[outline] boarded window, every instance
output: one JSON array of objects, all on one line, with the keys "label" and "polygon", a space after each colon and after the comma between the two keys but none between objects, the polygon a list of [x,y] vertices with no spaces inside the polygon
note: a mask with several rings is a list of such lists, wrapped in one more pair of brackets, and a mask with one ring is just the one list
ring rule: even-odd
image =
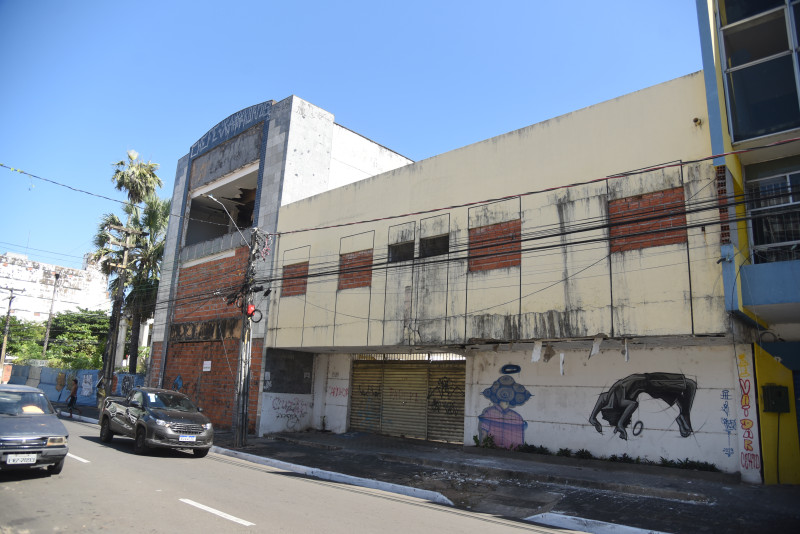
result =
[{"label": "boarded window", "polygon": [[389,263],[412,260],[414,257],[414,241],[389,245],[388,250],[389,253],[388,258]]},{"label": "boarded window", "polygon": [[297,296],[306,294],[308,278],[308,272],[309,262],[299,263],[285,266],[283,270],[283,277],[281,297]]},{"label": "boarded window", "polygon": [[371,286],[372,272],[373,250],[369,249],[361,251],[350,253],[340,255],[340,259],[339,270],[340,270],[338,288],[340,290]]},{"label": "boarded window", "polygon": [[449,251],[449,234],[445,234],[443,235],[420,239],[420,248],[419,257],[423,258],[447,254]]},{"label": "boarded window", "polygon": [[687,242],[686,220],[683,188],[676,188],[609,201],[610,239],[610,249],[612,253]]},{"label": "boarded window", "polygon": [[313,354],[294,351],[275,349],[269,349],[265,361],[263,391],[273,393],[308,394],[312,393],[312,384]]},{"label": "boarded window", "polygon": [[510,221],[469,229],[469,272],[481,271],[519,266],[521,262],[521,219],[516,219]]}]

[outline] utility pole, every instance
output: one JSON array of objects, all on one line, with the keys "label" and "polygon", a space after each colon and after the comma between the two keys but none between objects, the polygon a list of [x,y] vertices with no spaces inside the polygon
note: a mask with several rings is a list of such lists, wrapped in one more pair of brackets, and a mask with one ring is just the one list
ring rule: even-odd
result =
[{"label": "utility pole", "polygon": [[58,284],[60,276],[59,272],[54,274],[54,283],[53,292],[51,300],[51,304],[46,328],[45,336],[43,346],[42,359],[46,359],[46,353],[48,346],[50,330],[52,321],[52,317]]},{"label": "utility pole", "polygon": [[14,295],[14,291],[24,292],[24,290],[16,290],[12,288],[3,288],[11,292],[10,293],[8,307],[2,344],[2,350],[0,353],[0,379],[2,379],[2,375],[4,368],[6,351],[7,341],[10,324],[10,316],[12,307],[12,303],[15,297]]},{"label": "utility pole", "polygon": [[112,225],[108,225],[108,229],[125,234],[125,243],[109,239],[109,244],[123,248],[123,259],[121,264],[109,263],[110,266],[117,268],[118,281],[109,329],[109,336],[106,345],[103,374],[103,388],[106,396],[110,395],[113,382],[113,375],[116,358],[117,339],[119,332],[120,318],[124,301],[124,291],[127,277],[128,259],[128,250],[132,248],[131,239],[132,234],[141,234],[143,233],[131,228]]},{"label": "utility pole", "polygon": [[259,232],[257,227],[252,227],[248,258],[244,281],[239,294],[234,296],[241,299],[242,324],[239,359],[237,369],[237,377],[235,391],[235,410],[233,422],[233,429],[234,447],[246,446],[247,438],[249,394],[251,363],[251,335],[252,319],[255,312],[255,307],[253,303],[253,292],[263,288],[253,286],[255,278],[255,260],[258,250]]}]

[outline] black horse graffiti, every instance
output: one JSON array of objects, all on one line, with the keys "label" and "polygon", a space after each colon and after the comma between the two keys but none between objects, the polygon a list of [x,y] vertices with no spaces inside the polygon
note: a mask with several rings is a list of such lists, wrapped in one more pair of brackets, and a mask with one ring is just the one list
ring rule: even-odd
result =
[{"label": "black horse graffiti", "polygon": [[638,398],[641,393],[647,393],[650,397],[664,401],[670,406],[677,405],[680,412],[676,419],[681,436],[686,438],[693,433],[690,417],[691,410],[697,385],[695,380],[687,378],[683,374],[675,373],[656,372],[648,373],[632,374],[614,383],[608,391],[601,393],[589,419],[599,433],[602,433],[602,424],[596,419],[599,413],[614,429],[621,439],[627,440],[627,431],[632,415],[639,405]]}]

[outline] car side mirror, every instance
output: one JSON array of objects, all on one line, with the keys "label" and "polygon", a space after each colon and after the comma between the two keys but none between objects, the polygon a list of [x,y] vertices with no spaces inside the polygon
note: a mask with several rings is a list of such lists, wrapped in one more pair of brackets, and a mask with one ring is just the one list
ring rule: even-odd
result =
[{"label": "car side mirror", "polygon": [[141,404],[137,401],[131,401],[129,404],[130,407],[141,408]]}]

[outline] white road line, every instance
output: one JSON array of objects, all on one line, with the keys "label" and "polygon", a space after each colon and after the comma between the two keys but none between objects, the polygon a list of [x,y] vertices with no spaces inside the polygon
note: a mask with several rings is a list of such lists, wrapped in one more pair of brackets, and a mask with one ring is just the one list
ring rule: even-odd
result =
[{"label": "white road line", "polygon": [[68,456],[83,463],[90,463],[90,461],[77,456],[72,454],[73,453],[68,453],[67,456]]},{"label": "white road line", "polygon": [[253,526],[256,524],[236,517],[212,508],[193,501],[188,499],[179,499],[180,501],[190,505],[212,513],[221,517],[246,526]]}]

